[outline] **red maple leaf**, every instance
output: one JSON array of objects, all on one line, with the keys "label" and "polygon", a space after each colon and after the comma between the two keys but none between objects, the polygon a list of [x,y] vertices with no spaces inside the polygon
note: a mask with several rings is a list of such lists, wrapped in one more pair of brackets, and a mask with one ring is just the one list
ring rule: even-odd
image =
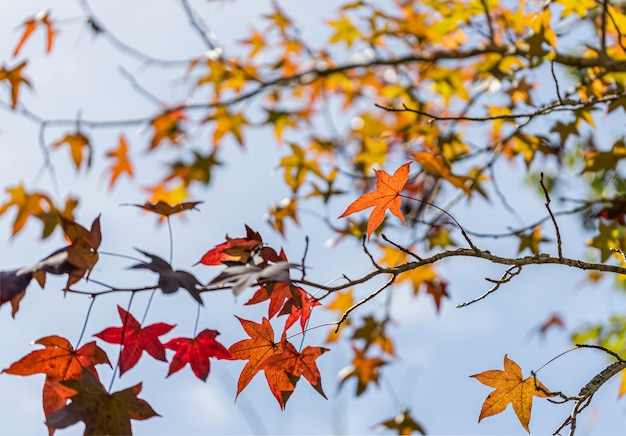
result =
[{"label": "red maple leaf", "polygon": [[135,318],[128,312],[118,306],[118,311],[123,324],[121,327],[110,327],[94,335],[108,343],[121,344],[122,348],[119,361],[120,375],[135,366],[144,351],[151,355],[155,359],[167,362],[164,345],[160,341],[158,337],[167,333],[176,326],[163,323],[156,323],[143,328]]},{"label": "red maple leaf", "polygon": [[263,247],[263,240],[259,233],[254,231],[246,225],[246,237],[240,238],[231,238],[226,234],[226,242],[219,244],[204,254],[198,263],[206,265],[218,265],[234,263],[246,264],[257,249],[264,262],[272,261],[275,262],[279,260],[275,250],[269,247]]},{"label": "red maple leaf", "polygon": [[383,222],[387,208],[394,215],[401,219],[404,224],[406,224],[400,207],[402,202],[401,192],[408,179],[409,169],[411,162],[407,162],[397,169],[392,176],[382,170],[375,170],[377,182],[375,191],[369,192],[356,199],[338,218],[344,217],[371,207],[375,207],[368,220],[367,230],[368,238],[369,239],[374,230]]},{"label": "red maple leaf", "polygon": [[173,338],[163,346],[176,352],[170,364],[168,376],[180,370],[189,362],[194,375],[205,382],[210,372],[210,357],[221,359],[232,359],[232,355],[222,344],[215,340],[216,336],[220,333],[217,330],[205,329],[194,338]]},{"label": "red maple leaf", "polygon": [[284,328],[286,332],[289,328],[299,320],[303,334],[305,329],[313,307],[322,305],[321,303],[307,293],[301,288],[297,287],[301,295],[301,302],[300,306],[296,305],[293,299],[288,300],[283,307],[279,316],[282,315],[288,314]]}]

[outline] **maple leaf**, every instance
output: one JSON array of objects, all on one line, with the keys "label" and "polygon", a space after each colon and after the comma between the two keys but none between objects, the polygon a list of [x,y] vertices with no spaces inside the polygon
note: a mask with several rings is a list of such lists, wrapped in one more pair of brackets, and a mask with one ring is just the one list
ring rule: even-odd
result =
[{"label": "maple leaf", "polygon": [[212,141],[215,146],[219,143],[226,133],[231,133],[236,139],[240,146],[243,146],[243,135],[242,128],[250,123],[248,121],[244,116],[242,112],[231,113],[226,107],[222,106],[217,108],[214,114],[204,119],[202,122],[215,121],[216,125]]},{"label": "maple leaf", "polygon": [[167,333],[176,326],[163,323],[156,323],[142,328],[138,321],[128,312],[127,312],[118,305],[118,311],[123,325],[120,327],[110,327],[94,335],[108,343],[121,344],[122,348],[119,360],[120,376],[125,372],[135,366],[144,351],[151,355],[155,359],[163,361],[167,361],[163,344],[159,341],[158,337]]},{"label": "maple leaf", "polygon": [[315,360],[328,350],[328,348],[308,346],[299,352],[290,342],[284,340],[282,352],[271,355],[264,360],[263,367],[266,371],[271,369],[283,371],[291,376],[289,379],[294,388],[299,378],[303,376],[319,394],[326,398],[322,388],[321,376]]},{"label": "maple leaf", "polygon": [[407,162],[397,169],[392,177],[383,170],[375,170],[375,173],[377,181],[376,190],[365,194],[358,198],[352,203],[348,207],[338,218],[344,217],[371,207],[375,207],[369,218],[367,227],[368,241],[373,232],[383,221],[387,208],[394,215],[399,218],[406,225],[401,209],[402,199],[400,193],[408,179],[409,169],[411,162]]},{"label": "maple leaf", "polygon": [[110,394],[104,388],[100,382],[88,371],[84,371],[82,379],[65,381],[61,383],[77,393],[71,397],[71,403],[50,415],[46,422],[49,427],[55,429],[62,429],[82,421],[85,425],[85,434],[132,434],[130,420],[144,420],[158,415],[147,402],[137,397],[143,387],[141,383],[130,388]]},{"label": "maple leaf", "polygon": [[106,156],[114,160],[112,165],[108,168],[111,174],[109,185],[109,189],[112,189],[120,175],[125,174],[132,178],[134,176],[134,172],[132,164],[128,157],[128,144],[124,135],[120,134],[117,148],[109,150],[106,154]]},{"label": "maple leaf", "polygon": [[473,195],[467,185],[467,182],[472,180],[472,177],[454,175],[451,171],[449,166],[445,161],[443,156],[439,155],[436,156],[429,152],[423,151],[425,152],[413,152],[412,155],[416,160],[422,166],[423,170],[429,172],[446,180],[455,186],[463,190],[468,196]]},{"label": "maple leaf", "polygon": [[67,262],[53,268],[48,268],[44,271],[57,274],[66,272],[68,275],[67,289],[73,284],[77,282],[88,272],[87,279],[94,266],[97,262],[99,257],[97,251],[101,243],[100,217],[98,215],[94,220],[89,231],[79,224],[71,220],[61,217],[61,223],[64,231],[68,239],[72,242],[69,246],[57,251],[49,256],[50,257],[63,252],[67,253]]},{"label": "maple leaf", "polygon": [[53,45],[54,37],[57,31],[53,26],[54,22],[50,18],[49,11],[43,11],[38,14],[24,21],[23,25],[24,27],[24,31],[14,50],[13,55],[14,57],[18,55],[22,47],[26,41],[36,29],[39,25],[43,25],[46,29],[47,44],[46,45],[46,53],[50,53]]},{"label": "maple leaf", "polygon": [[232,355],[222,344],[215,340],[219,333],[217,330],[205,329],[198,334],[195,338],[174,338],[167,342],[164,347],[175,351],[175,354],[171,361],[167,377],[183,368],[188,362],[194,374],[201,380],[206,381],[210,370],[210,363],[209,358],[212,357],[219,359],[232,359]]},{"label": "maple leaf", "polygon": [[556,314],[551,314],[538,328],[539,333],[543,336],[545,336],[546,332],[550,329],[554,327],[565,328],[565,323],[563,319],[560,315]]},{"label": "maple leaf", "polygon": [[424,428],[417,422],[413,418],[409,410],[401,408],[398,415],[377,425],[380,428],[386,428],[392,430],[396,430],[398,435],[410,435],[416,432],[426,436]]},{"label": "maple leaf", "polygon": [[141,253],[145,256],[151,259],[150,263],[143,262],[129,267],[135,269],[146,269],[158,273],[159,277],[157,286],[166,294],[174,293],[180,288],[186,289],[195,300],[201,305],[203,304],[198,288],[201,284],[194,275],[186,271],[180,270],[174,270],[169,263],[160,257],[137,249]]},{"label": "maple leaf", "polygon": [[519,232],[514,234],[520,239],[518,250],[518,254],[527,248],[531,250],[533,254],[538,254],[540,250],[539,249],[539,244],[543,242],[550,242],[551,240],[541,236],[541,226],[536,226],[530,234],[526,234]]},{"label": "maple leaf", "polygon": [[479,422],[484,418],[500,413],[505,410],[509,403],[511,403],[515,413],[525,430],[530,434],[529,425],[533,396],[544,398],[550,398],[545,392],[550,392],[543,384],[531,376],[523,379],[522,372],[520,366],[505,355],[504,358],[504,370],[489,370],[471,376],[487,386],[495,388],[489,395],[484,402],[479,417]]},{"label": "maple leaf", "polygon": [[[264,244],[259,233],[254,231],[246,225],[246,237],[240,238],[231,238],[226,234],[226,242],[220,244],[205,253],[198,262],[205,265],[209,265],[232,264],[236,263],[241,264],[247,264],[256,251]],[[272,249],[273,254],[272,258],[266,260],[277,260],[276,252]],[[272,253],[266,252],[266,256]],[[263,254],[262,250],[259,254]]]},{"label": "maple leaf", "polygon": [[297,300],[293,297],[288,300],[283,307],[279,315],[288,315],[285,324],[284,330],[287,330],[299,320],[302,332],[304,333],[307,324],[313,307],[322,305],[321,303],[313,297],[307,293],[302,288],[296,287],[302,297]]},{"label": "maple leaf", "polygon": [[341,388],[346,380],[352,377],[357,377],[357,386],[356,395],[359,396],[365,391],[369,383],[373,382],[378,384],[380,367],[388,363],[388,362],[381,358],[371,358],[365,356],[365,350],[361,350],[353,347],[355,354],[351,365],[341,370],[338,375],[340,382],[339,387]]},{"label": "maple leaf", "polygon": [[12,317],[14,318],[19,308],[19,303],[24,296],[26,289],[30,282],[33,276],[33,272],[27,271],[18,275],[19,270],[14,270],[10,271],[0,271],[0,305],[11,301],[12,309]]},{"label": "maple leaf", "polygon": [[64,144],[69,145],[71,156],[77,170],[80,169],[83,159],[83,149],[86,148],[88,153],[86,166],[89,168],[91,166],[92,154],[92,150],[89,138],[79,131],[74,132],[76,133],[69,133],[57,141],[51,144],[51,148],[58,148]]},{"label": "maple leaf", "polygon": [[[334,299],[330,303],[326,305],[325,309],[331,311],[337,311],[341,314],[345,313],[348,309],[354,305],[353,289],[351,288],[343,292],[337,292]],[[332,329],[329,333],[326,339],[326,343],[329,343],[337,341],[344,326],[351,325],[351,321],[349,317],[339,326],[339,330],[335,333],[336,329]]]},{"label": "maple leaf", "polygon": [[287,283],[279,282],[277,283],[269,283],[260,287],[245,305],[251,305],[260,303],[264,301],[270,300],[268,307],[268,318],[270,319],[277,315],[284,306],[286,301],[293,297],[291,286]]},{"label": "maple leaf", "polygon": [[447,291],[447,282],[439,280],[434,280],[426,282],[426,293],[432,296],[435,303],[437,313],[439,313],[441,306],[441,302],[443,298],[450,298],[450,297]]},{"label": "maple leaf", "polygon": [[155,203],[147,202],[142,205],[136,204],[131,205],[144,209],[162,216],[166,217],[183,212],[187,210],[199,210],[195,207],[199,204],[203,203],[203,201],[189,202],[185,202],[173,205],[171,205],[164,201],[159,200]]},{"label": "maple leaf", "polygon": [[181,127],[181,122],[187,119],[183,108],[179,109],[166,111],[152,119],[150,123],[154,130],[149,149],[150,150],[157,148],[164,140],[168,140],[171,144],[178,145],[185,131]]},{"label": "maple leaf", "polygon": [[229,266],[217,276],[208,283],[214,285],[222,285],[231,284],[233,293],[236,297],[247,288],[255,284],[265,281],[292,283],[289,274],[290,268],[300,268],[300,265],[282,261],[262,268],[250,264],[242,265],[237,265]]},{"label": "maple leaf", "polygon": [[298,206],[298,201],[294,198],[284,198],[284,199],[274,204],[270,205],[268,216],[266,218],[269,222],[280,234],[285,235],[285,219],[289,218],[296,224],[300,224],[297,216]]},{"label": "maple leaf", "polygon": [[46,209],[52,209],[53,205],[52,201],[47,195],[40,192],[35,192],[31,193],[27,192],[23,184],[12,187],[8,187],[5,191],[10,195],[10,199],[5,202],[0,208],[0,215],[4,214],[11,207],[17,208],[17,212],[12,227],[12,235],[18,234],[26,224],[30,216],[39,216],[45,213]]},{"label": "maple leaf", "polygon": [[95,364],[111,364],[104,350],[97,346],[95,341],[86,344],[75,350],[68,340],[59,336],[48,336],[33,342],[46,348],[33,351],[21,359],[11,364],[9,368],[3,370],[2,373],[25,376],[42,373],[55,380],[79,379],[82,375],[83,368],[97,376]]},{"label": "maple leaf", "polygon": [[[66,406],[69,399],[77,393],[76,391],[62,384],[60,380],[48,377],[46,377],[42,392],[42,399],[44,415],[47,421],[51,414],[61,409]],[[48,432],[50,436],[54,433],[54,429],[48,427]]]},{"label": "maple leaf", "polygon": [[354,40],[362,36],[361,31],[352,23],[348,17],[343,14],[340,14],[340,18],[337,20],[329,20],[328,24],[335,29],[335,33],[330,37],[329,41],[330,43],[345,42],[348,48],[352,47]]},{"label": "maple leaf", "polygon": [[373,316],[366,316],[363,320],[365,324],[355,329],[352,339],[362,339],[366,341],[363,350],[364,354],[367,351],[371,344],[376,343],[383,351],[392,356],[395,356],[394,352],[393,341],[386,335],[385,330],[387,324],[387,320],[380,322],[376,321]]},{"label": "maple leaf", "polygon": [[28,62],[24,61],[12,69],[9,69],[3,65],[0,69],[0,81],[4,80],[8,81],[11,88],[11,106],[14,110],[16,108],[21,84],[24,84],[30,87],[31,85],[30,81],[25,77],[23,75],[23,70],[26,66]]},{"label": "maple leaf", "polygon": [[263,369],[263,363],[268,357],[281,352],[283,347],[281,343],[274,342],[274,331],[268,319],[263,317],[261,325],[249,320],[247,320],[237,317],[250,339],[244,339],[230,346],[228,350],[234,359],[243,360],[247,360],[238,380],[237,396],[242,392],[256,374]]}]

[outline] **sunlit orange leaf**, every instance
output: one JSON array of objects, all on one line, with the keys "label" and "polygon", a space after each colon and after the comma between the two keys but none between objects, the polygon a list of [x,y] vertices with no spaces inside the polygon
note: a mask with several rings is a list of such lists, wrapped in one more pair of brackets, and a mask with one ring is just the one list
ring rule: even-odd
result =
[{"label": "sunlit orange leaf", "polygon": [[33,342],[46,348],[39,350],[35,350],[2,371],[2,373],[25,376],[42,373],[56,380],[81,379],[83,368],[97,376],[95,364],[111,364],[105,352],[92,341],[75,350],[67,339],[57,336],[48,336]]},{"label": "sunlit orange leaf", "polygon": [[125,137],[122,133],[119,137],[117,148],[111,150],[106,153],[106,156],[113,159],[113,163],[109,168],[111,175],[110,177],[109,188],[113,188],[119,176],[125,174],[132,178],[134,174],[133,167],[128,155],[128,145]]},{"label": "sunlit orange leaf", "polygon": [[177,110],[166,111],[152,119],[150,123],[153,129],[153,136],[150,145],[149,150],[152,150],[159,146],[164,140],[168,140],[171,144],[178,145],[182,137],[185,133],[181,126],[182,121],[186,120],[186,116],[183,109],[175,109]]},{"label": "sunlit orange leaf", "polygon": [[445,163],[444,158],[440,155],[435,156],[434,154],[425,151],[423,152],[413,152],[412,155],[425,171],[429,172],[446,180],[455,186],[463,190],[468,196],[472,195],[470,190],[466,183],[472,179],[470,177],[454,175],[451,171],[449,166]]},{"label": "sunlit orange leaf", "polygon": [[216,123],[212,141],[214,145],[218,144],[224,136],[225,134],[230,133],[235,137],[239,145],[243,146],[243,132],[242,128],[249,124],[249,123],[242,112],[231,113],[226,107],[220,107],[210,116],[205,118],[202,122],[214,121]]},{"label": "sunlit orange leaf", "polygon": [[7,67],[3,65],[0,69],[0,81],[4,80],[8,81],[11,88],[11,106],[14,110],[16,108],[18,100],[19,92],[21,84],[24,84],[30,87],[31,85],[30,81],[23,76],[23,70],[26,66],[28,62],[24,61],[12,69],[7,69]]},{"label": "sunlit orange leaf", "polygon": [[35,16],[27,19],[23,22],[24,31],[14,50],[13,55],[14,57],[18,55],[22,47],[26,41],[40,24],[46,28],[46,35],[47,41],[46,48],[46,52],[50,53],[52,49],[54,37],[58,31],[53,27],[54,23],[50,18],[48,10],[44,12],[41,12]]},{"label": "sunlit orange leaf", "polygon": [[353,202],[338,218],[341,218],[374,206],[374,208],[368,220],[367,232],[369,240],[374,230],[381,224],[384,219],[386,210],[389,209],[392,214],[401,219],[404,224],[406,224],[400,207],[402,203],[401,191],[408,179],[410,163],[409,161],[397,169],[392,177],[383,170],[375,170],[376,177],[377,181],[376,190],[363,195]]},{"label": "sunlit orange leaf", "polygon": [[621,372],[622,374],[619,391],[618,396],[620,398],[626,394],[626,370],[622,370]]},{"label": "sunlit orange leaf", "polygon": [[294,388],[299,378],[303,376],[319,394],[326,398],[322,388],[321,376],[316,364],[316,359],[329,350],[327,348],[307,346],[300,352],[289,342],[284,342],[282,352],[271,355],[265,360],[262,367],[266,370],[280,370],[291,376],[289,379]]},{"label": "sunlit orange leaf", "polygon": [[353,377],[357,377],[357,384],[356,395],[359,396],[365,391],[369,383],[373,383],[378,384],[380,372],[380,367],[388,363],[384,359],[375,357],[371,358],[365,356],[365,351],[352,347],[355,355],[351,365],[341,370],[338,375],[340,382],[340,387],[342,387],[345,381]]},{"label": "sunlit orange leaf", "polygon": [[248,59],[253,57],[262,49],[266,46],[266,43],[264,35],[256,29],[252,29],[249,33],[250,37],[247,39],[241,41],[241,43],[247,45],[251,47],[250,51],[248,54]]},{"label": "sunlit orange leaf", "polygon": [[306,178],[309,172],[314,174],[323,179],[323,176],[319,167],[317,160],[313,159],[307,159],[305,150],[297,145],[292,143],[290,147],[293,153],[282,158],[279,164],[285,171],[284,176],[284,180],[294,193],[296,193]]},{"label": "sunlit orange leaf", "polygon": [[6,188],[6,192],[10,195],[10,199],[0,206],[0,215],[6,213],[9,208],[14,207],[18,209],[12,227],[12,235],[17,234],[25,226],[30,216],[38,216],[54,208],[51,200],[47,195],[39,192],[35,192],[31,193],[27,192],[23,184]]},{"label": "sunlit orange leaf", "polygon": [[234,359],[247,360],[238,380],[237,396],[242,392],[256,374],[263,369],[262,365],[266,358],[282,351],[282,343],[274,343],[274,331],[268,319],[264,317],[261,324],[254,323],[254,322],[237,317],[250,338],[242,340],[232,345],[229,350]]},{"label": "sunlit orange leaf", "polygon": [[[344,314],[348,309],[354,305],[353,289],[351,288],[345,291],[335,293],[335,298],[324,307],[328,311],[338,311],[340,316]],[[327,336],[326,343],[331,343],[338,340],[343,328],[351,324],[350,318],[348,318],[340,325],[339,330],[335,334],[335,327],[332,327]]]},{"label": "sunlit orange leaf", "polygon": [[84,371],[82,379],[65,381],[61,383],[77,393],[71,397],[71,403],[50,415],[46,423],[50,428],[57,429],[65,428],[81,421],[85,424],[85,434],[105,434],[128,435],[132,434],[130,420],[144,420],[158,415],[147,402],[137,397],[143,387],[141,383],[124,390],[109,394],[98,380],[89,371]]},{"label": "sunlit orange leaf", "polygon": [[504,358],[504,370],[489,370],[472,376],[482,383],[495,389],[487,398],[484,402],[479,417],[479,422],[484,418],[503,412],[510,402],[514,411],[525,430],[530,433],[529,426],[533,397],[550,398],[545,392],[550,392],[543,384],[530,375],[524,380],[520,366],[505,355]]},{"label": "sunlit orange leaf", "polygon": [[293,198],[285,198],[279,202],[271,205],[270,207],[269,214],[267,218],[271,225],[280,233],[284,235],[285,233],[285,219],[289,218],[296,224],[300,223],[296,214],[298,209],[297,200]]},{"label": "sunlit orange leaf", "polygon": [[83,159],[84,148],[86,148],[88,153],[87,160],[87,167],[91,167],[91,145],[89,139],[81,131],[77,131],[74,133],[69,133],[57,141],[51,144],[51,148],[58,148],[64,144],[66,144],[70,149],[70,154],[77,170],[80,169]]}]

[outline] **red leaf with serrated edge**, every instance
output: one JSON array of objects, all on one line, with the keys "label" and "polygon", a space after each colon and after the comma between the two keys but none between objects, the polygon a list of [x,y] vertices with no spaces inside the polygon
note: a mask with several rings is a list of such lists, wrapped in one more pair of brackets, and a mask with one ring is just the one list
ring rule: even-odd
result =
[{"label": "red leaf with serrated edge", "polygon": [[263,362],[268,356],[282,352],[282,344],[274,342],[274,331],[268,319],[264,317],[261,324],[257,323],[237,317],[250,339],[245,339],[234,344],[228,350],[235,359],[244,360],[248,360],[241,373],[238,381],[237,396],[241,393],[253,378],[262,368]]},{"label": "red leaf with serrated edge", "polygon": [[295,304],[293,299],[288,300],[285,304],[279,316],[287,314],[289,315],[286,320],[284,329],[287,330],[299,320],[303,334],[305,329],[313,307],[322,305],[321,303],[307,293],[301,288],[297,288],[301,294],[300,305]]},{"label": "red leaf with serrated edge", "polygon": [[283,371],[290,376],[294,389],[298,378],[303,376],[319,394],[326,398],[322,388],[321,380],[321,376],[316,364],[315,360],[329,349],[321,347],[314,347],[308,346],[300,352],[289,342],[285,341],[283,345],[283,351],[267,358],[263,364],[263,368],[267,370],[271,369]]},{"label": "red leaf with serrated edge", "polygon": [[97,373],[95,369],[95,364],[111,364],[104,350],[97,346],[95,341],[86,344],[75,351],[68,340],[59,336],[48,336],[38,340],[34,343],[44,346],[44,350],[35,350],[2,371],[4,373],[24,376],[42,373],[56,380],[80,379],[84,367],[97,377]]},{"label": "red leaf with serrated edge", "polygon": [[232,359],[232,355],[222,344],[215,340],[216,336],[220,333],[217,330],[205,329],[194,338],[174,338],[164,344],[165,348],[173,350],[176,352],[171,362],[167,377],[183,368],[188,362],[194,374],[201,380],[206,381],[210,370],[210,362],[209,358],[213,357],[219,359]]},{"label": "red leaf with serrated edge", "polygon": [[377,181],[376,190],[365,194],[358,198],[352,203],[348,207],[338,218],[344,217],[371,207],[375,207],[368,220],[367,230],[368,240],[374,231],[383,221],[387,210],[400,219],[406,225],[400,206],[402,202],[401,192],[408,179],[409,169],[411,162],[407,162],[397,169],[392,176],[382,170],[375,170],[375,173]]},{"label": "red leaf with serrated edge", "polygon": [[160,342],[159,337],[169,332],[176,325],[171,325],[164,323],[156,323],[143,328],[133,316],[118,305],[118,311],[123,324],[122,327],[113,327],[107,328],[101,332],[93,335],[109,343],[121,344],[122,348],[119,361],[120,375],[135,366],[144,351],[151,355],[155,359],[167,362],[164,345]]},{"label": "red leaf with serrated edge", "polygon": [[247,263],[250,257],[255,250],[263,245],[262,239],[259,233],[255,232],[246,225],[246,237],[242,238],[231,238],[226,234],[226,242],[218,245],[205,253],[198,263],[206,265],[221,265],[228,262],[236,262],[244,264]]},{"label": "red leaf with serrated edge", "polygon": [[262,285],[245,305],[251,305],[260,303],[264,301],[270,300],[268,311],[268,316],[270,319],[280,312],[284,305],[286,300],[292,299],[292,292],[291,288],[295,286],[282,282],[277,282],[266,285]]}]

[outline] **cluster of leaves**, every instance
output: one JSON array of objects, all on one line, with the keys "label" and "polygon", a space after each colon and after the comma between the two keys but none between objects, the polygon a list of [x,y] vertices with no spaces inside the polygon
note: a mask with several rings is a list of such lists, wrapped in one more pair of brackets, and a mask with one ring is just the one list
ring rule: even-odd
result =
[{"label": "cluster of leaves", "polygon": [[[121,375],[136,365],[144,351],[157,360],[167,361],[166,349],[173,350],[168,377],[189,363],[196,377],[207,380],[211,358],[246,361],[238,381],[237,396],[261,370],[282,409],[302,376],[324,397],[317,359],[328,350],[320,346],[295,347],[287,331],[294,329],[304,336],[313,309],[330,299],[324,307],[341,315],[326,342],[348,337],[355,357],[340,375],[340,383],[355,377],[357,396],[379,380],[382,369],[396,354],[388,328],[393,314],[348,316],[388,287],[403,282],[431,296],[439,312],[449,284],[431,265],[445,256],[459,255],[479,257],[512,266],[500,280],[492,280],[495,290],[531,263],[562,263],[589,271],[589,279],[598,283],[604,272],[618,273],[618,286],[624,287],[626,202],[622,160],[626,155],[625,137],[612,138],[608,147],[594,133],[601,116],[623,119],[626,106],[626,6],[609,2],[562,0],[508,4],[489,0],[372,2],[357,1],[341,5],[337,16],[326,21],[330,36],[316,47],[303,37],[296,21],[277,2],[239,45],[242,54],[226,53],[200,32],[210,51],[184,61],[190,94],[159,105],[146,117],[121,122],[115,145],[100,144],[94,131],[112,121],[48,120],[29,110],[24,95],[33,84],[23,50],[35,35],[44,33],[45,53],[54,52],[63,22],[48,11],[26,18],[9,62],[0,64],[0,81],[8,90],[5,107],[38,124],[46,163],[60,149],[66,149],[77,172],[91,172],[94,162],[105,159],[108,188],[114,190],[122,179],[147,190],[149,199],[140,207],[159,215],[160,221],[195,208],[200,202],[185,202],[194,187],[209,185],[229,140],[245,148],[255,126],[270,127],[277,142],[289,144],[277,164],[290,196],[268,207],[268,223],[283,236],[298,219],[304,203],[321,205],[336,239],[367,237],[381,256],[378,261],[370,254],[375,271],[361,280],[334,287],[305,281],[305,265],[288,261],[285,251],[265,246],[260,234],[247,227],[245,237],[230,238],[205,253],[198,263],[224,269],[206,284],[156,254],[138,250],[147,259],[130,267],[158,274],[156,285],[145,288],[172,294],[183,288],[200,306],[207,291],[228,288],[237,296],[250,286],[257,289],[245,305],[268,303],[268,314],[258,322],[239,318],[247,337],[227,348],[216,340],[218,331],[207,328],[189,338],[159,339],[175,327],[164,323],[143,326],[128,309],[118,308],[122,324],[94,335],[102,341],[121,345],[117,366]],[[539,162],[557,166],[559,174],[549,182],[550,191],[567,190],[567,173],[582,178],[586,190],[575,194],[578,207],[564,214],[579,215],[593,233],[587,244],[591,255],[602,263],[619,262],[614,270],[564,258],[547,188],[540,179],[557,236],[556,241],[544,236],[544,221],[487,237],[510,237],[519,242],[517,255],[528,249],[534,256],[502,259],[478,248],[448,210],[462,199],[508,204],[499,188],[494,167],[500,162],[521,163],[530,174]],[[43,395],[47,426],[53,430],[84,421],[88,433],[129,433],[131,419],[146,419],[157,414],[138,396],[141,385],[110,394],[101,384],[94,365],[111,364],[109,358],[93,341],[80,347],[55,335],[37,341],[44,347],[15,362],[4,372],[22,375],[46,373]],[[101,240],[99,217],[88,230],[74,221],[79,198],[69,197],[60,205],[42,190],[17,183],[6,187],[7,198],[0,203],[0,217],[13,211],[12,236],[21,232],[31,218],[41,221],[43,239],[60,227],[70,243],[33,265],[0,273],[0,304],[11,303],[14,317],[33,277],[44,287],[46,274],[67,274],[66,292],[90,274],[98,260]],[[510,401],[523,427],[528,431],[532,396],[550,397],[549,391],[534,377],[523,378],[517,364],[505,357],[504,371],[486,371],[474,377],[496,390],[486,400],[479,419],[501,412]],[[149,132],[142,161],[176,149],[177,155],[146,189],[135,176],[139,146],[131,143],[129,129],[139,125]],[[579,331],[574,340],[591,342],[624,354],[626,331],[623,315]],[[122,44],[82,3],[89,32],[140,58],[141,53]],[[382,425],[402,433],[423,430],[406,409]],[[351,288],[381,274],[390,276],[388,283],[357,302]],[[318,129],[317,123],[336,106],[351,120],[345,128]],[[573,53],[564,50],[574,30],[589,34],[589,43]],[[330,205],[348,191],[354,200],[336,220]],[[207,136],[211,149],[191,149],[187,140],[192,134]],[[541,244],[557,242],[559,258],[541,258]],[[51,125],[65,130],[48,143],[44,134]],[[406,236],[403,246],[389,241],[382,231]],[[306,290],[308,285],[326,291],[318,299]],[[453,251],[462,239],[470,248]],[[373,208],[367,220],[356,213]],[[284,318],[279,337],[273,329]],[[387,209],[398,220],[385,220]],[[537,80],[538,73],[552,80]]]}]

